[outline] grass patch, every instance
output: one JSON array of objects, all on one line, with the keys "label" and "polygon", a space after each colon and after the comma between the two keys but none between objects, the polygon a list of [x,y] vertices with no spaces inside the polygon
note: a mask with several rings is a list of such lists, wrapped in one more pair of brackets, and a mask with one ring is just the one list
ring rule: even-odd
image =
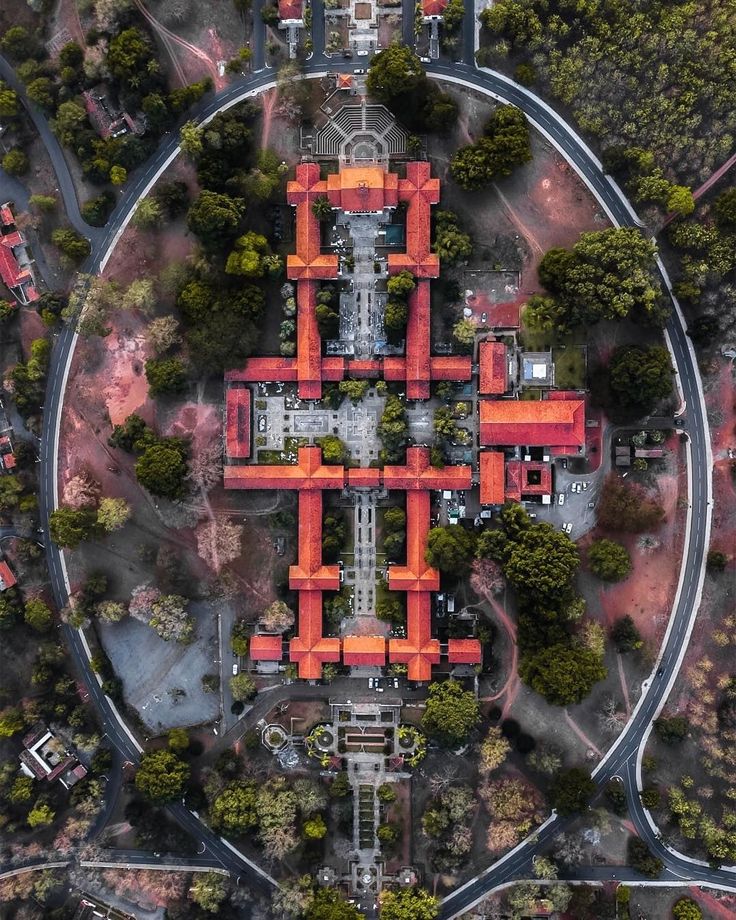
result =
[{"label": "grass patch", "polygon": [[572,345],[565,348],[554,349],[553,358],[555,369],[555,385],[562,389],[583,389],[585,385],[585,356],[582,348]]},{"label": "grass patch", "polygon": [[520,400],[525,401],[538,401],[542,399],[542,390],[535,388],[522,388],[520,395]]}]

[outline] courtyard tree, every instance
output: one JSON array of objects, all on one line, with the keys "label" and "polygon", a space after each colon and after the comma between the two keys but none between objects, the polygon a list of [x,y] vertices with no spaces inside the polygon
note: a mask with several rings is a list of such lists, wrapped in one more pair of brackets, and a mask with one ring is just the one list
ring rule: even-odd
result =
[{"label": "courtyard tree", "polygon": [[135,788],[154,803],[163,803],[178,798],[182,795],[190,774],[190,767],[171,752],[164,749],[143,754],[135,778]]},{"label": "courtyard tree", "polygon": [[388,279],[387,284],[387,289],[389,294],[405,300],[408,296],[416,287],[416,281],[412,273],[406,270],[402,271]]},{"label": "courtyard tree", "polygon": [[321,814],[317,814],[303,823],[302,830],[305,840],[319,840],[324,838],[327,833],[327,826]]},{"label": "courtyard tree", "polygon": [[397,890],[384,890],[380,896],[380,915],[383,920],[435,920],[439,914],[439,900],[424,889],[418,888],[406,888]]},{"label": "courtyard tree", "polygon": [[341,439],[335,435],[329,434],[316,439],[317,444],[322,448],[322,459],[325,464],[343,464],[349,456],[349,452],[347,447]]},{"label": "courtyard tree", "polygon": [[462,346],[464,351],[469,353],[472,349],[474,342],[477,329],[476,325],[468,318],[463,317],[457,321],[453,327],[452,334],[457,343]]},{"label": "courtyard tree", "polygon": [[443,572],[461,577],[470,570],[475,553],[476,543],[475,535],[460,525],[455,526],[437,527],[431,529],[428,536],[425,557],[427,563]]},{"label": "courtyard tree", "polygon": [[386,462],[398,462],[402,459],[408,435],[408,426],[405,406],[401,399],[393,394],[389,394],[386,399],[383,412],[377,428],[377,434],[382,443],[382,459]]},{"label": "courtyard tree", "polygon": [[364,916],[355,905],[343,899],[339,892],[333,888],[319,888],[313,896],[304,914],[304,920],[363,920]]},{"label": "courtyard tree", "polygon": [[593,542],[588,550],[588,561],[590,569],[597,577],[605,581],[621,581],[627,577],[631,569],[631,560],[627,549],[620,543],[607,539],[600,539]]},{"label": "courtyard tree", "polygon": [[319,221],[326,221],[332,216],[332,207],[327,196],[321,195],[314,199],[311,206],[312,213]]},{"label": "courtyard tree", "polygon": [[36,597],[27,599],[24,609],[24,621],[36,632],[43,633],[48,631],[53,624],[53,616],[51,610],[40,598]]},{"label": "courtyard tree", "polygon": [[581,812],[586,808],[596,789],[596,783],[591,779],[589,771],[579,767],[575,767],[559,771],[553,778],[549,794],[552,805],[560,815],[564,816]]},{"label": "courtyard tree", "polygon": [[463,743],[480,719],[480,710],[478,702],[472,692],[464,690],[462,684],[451,679],[440,683],[433,683],[429,685],[427,704],[422,720],[422,727],[429,736],[436,738],[447,747],[453,747]]}]

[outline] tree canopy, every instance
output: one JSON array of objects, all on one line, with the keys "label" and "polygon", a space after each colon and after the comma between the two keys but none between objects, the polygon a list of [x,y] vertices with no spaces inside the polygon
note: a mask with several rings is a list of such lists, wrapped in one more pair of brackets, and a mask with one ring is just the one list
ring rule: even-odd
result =
[{"label": "tree canopy", "polygon": [[596,784],[591,778],[589,771],[579,767],[575,767],[557,772],[552,781],[549,794],[552,805],[560,815],[569,815],[583,811],[594,794],[596,789]]},{"label": "tree canopy", "polygon": [[165,750],[160,750],[143,754],[135,779],[135,785],[137,789],[153,802],[160,803],[180,797],[189,778],[190,770],[189,766],[172,752]]},{"label": "tree canopy", "polygon": [[594,541],[588,550],[588,563],[593,574],[605,581],[620,581],[627,577],[631,569],[631,560],[627,549],[620,543],[607,539],[600,539]]},{"label": "tree canopy", "polygon": [[614,351],[609,364],[610,387],[616,401],[623,407],[630,407],[642,414],[652,409],[657,401],[668,398],[672,393],[674,372],[668,350],[662,346],[648,346],[627,345],[617,347]]},{"label": "tree canopy", "polygon": [[500,105],[492,114],[485,126],[484,135],[475,143],[462,147],[453,155],[450,166],[451,175],[460,186],[467,190],[476,190],[487,186],[497,178],[510,175],[515,167],[532,159],[528,123],[523,111],[511,105]]},{"label": "tree canopy", "polygon": [[428,536],[425,557],[427,563],[443,572],[459,576],[465,574],[470,570],[476,547],[475,535],[460,525],[455,526],[437,527],[431,529]]},{"label": "tree canopy", "polygon": [[427,891],[420,888],[407,888],[396,890],[383,890],[380,899],[380,915],[383,920],[435,920],[439,913],[439,900]]},{"label": "tree canopy", "polygon": [[544,649],[522,659],[519,666],[519,671],[524,681],[553,705],[565,706],[581,702],[590,692],[595,683],[605,678],[607,671],[599,654],[579,644],[560,643]]},{"label": "tree canopy", "polygon": [[478,702],[472,692],[464,690],[462,684],[451,679],[440,683],[433,683],[429,685],[427,704],[422,720],[422,727],[428,735],[436,738],[446,746],[453,747],[465,741],[472,730],[480,721],[480,710]]}]

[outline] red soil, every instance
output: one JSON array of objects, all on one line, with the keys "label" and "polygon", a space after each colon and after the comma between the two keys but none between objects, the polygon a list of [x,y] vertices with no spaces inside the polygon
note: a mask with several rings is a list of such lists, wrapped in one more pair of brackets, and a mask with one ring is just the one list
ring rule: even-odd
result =
[{"label": "red soil", "polygon": [[45,338],[49,336],[49,329],[45,326],[38,313],[32,308],[19,308],[20,334],[23,352],[24,356],[28,356],[30,349],[30,345],[33,340],[39,338]]}]

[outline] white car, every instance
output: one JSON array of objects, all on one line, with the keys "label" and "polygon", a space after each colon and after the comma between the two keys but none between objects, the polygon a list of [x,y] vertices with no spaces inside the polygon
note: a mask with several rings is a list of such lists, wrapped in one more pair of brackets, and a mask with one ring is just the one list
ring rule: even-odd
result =
[{"label": "white car", "polygon": [[237,663],[232,664],[232,672],[233,676],[237,676],[238,675],[239,667]]},{"label": "white car", "polygon": [[583,482],[582,485],[582,490],[585,491],[588,489],[589,483],[587,482]]},{"label": "white car", "polygon": [[564,493],[560,493],[558,496],[558,505],[562,506],[563,504],[564,506],[565,497]]},{"label": "white car", "polygon": [[568,522],[564,524],[563,529],[566,534],[570,534],[572,529],[572,522]]}]

